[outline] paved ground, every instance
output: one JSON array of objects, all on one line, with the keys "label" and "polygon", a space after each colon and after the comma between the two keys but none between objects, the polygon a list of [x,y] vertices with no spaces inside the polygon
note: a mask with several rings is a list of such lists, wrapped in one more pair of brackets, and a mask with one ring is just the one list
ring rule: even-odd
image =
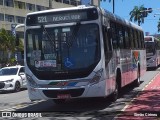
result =
[{"label": "paved ground", "polygon": [[137,95],[137,97],[132,100],[129,105],[125,106],[125,108],[123,110],[122,114],[120,114],[114,119],[119,120],[158,120],[158,119],[160,120],[160,73],[158,74],[157,74],[151,82]]}]

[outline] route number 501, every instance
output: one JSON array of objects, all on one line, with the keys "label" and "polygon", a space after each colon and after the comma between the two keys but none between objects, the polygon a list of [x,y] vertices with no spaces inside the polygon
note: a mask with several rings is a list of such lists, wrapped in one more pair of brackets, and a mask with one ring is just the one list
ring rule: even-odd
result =
[{"label": "route number 501", "polygon": [[40,16],[42,17],[38,17],[38,22],[41,23],[47,22],[46,16]]}]

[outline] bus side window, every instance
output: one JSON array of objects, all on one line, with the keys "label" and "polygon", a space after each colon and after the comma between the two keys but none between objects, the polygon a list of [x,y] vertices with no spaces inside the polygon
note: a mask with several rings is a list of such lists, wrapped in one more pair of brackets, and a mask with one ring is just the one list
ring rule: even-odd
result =
[{"label": "bus side window", "polygon": [[123,28],[120,24],[118,27],[118,34],[117,38],[118,36],[118,41],[120,49],[123,49],[124,47],[124,37]]},{"label": "bus side window", "polygon": [[103,37],[104,47],[105,55],[107,50],[108,52],[109,50],[109,43],[108,45],[109,42],[108,41],[107,30],[105,26],[103,26]]},{"label": "bus side window", "polygon": [[124,36],[125,44],[125,48],[129,49],[131,45],[129,38],[129,31],[127,27],[125,27],[124,30]]},{"label": "bus side window", "polygon": [[138,48],[137,39],[137,35],[135,30],[133,28],[133,38],[134,44],[134,48]]},{"label": "bus side window", "polygon": [[107,65],[112,55],[112,51],[111,42],[111,32],[112,31],[108,30],[107,29],[104,25],[103,27],[103,38],[104,46],[105,60],[105,65]]},{"label": "bus side window", "polygon": [[135,39],[137,43],[137,48],[141,48],[141,45],[139,41],[140,41],[139,38],[139,34],[137,30],[136,29],[135,34],[136,39]]},{"label": "bus side window", "polygon": [[133,49],[134,48],[133,37],[133,33],[132,29],[129,29],[129,41],[131,41],[131,48]]},{"label": "bus side window", "polygon": [[135,38],[136,48],[139,48],[138,38],[136,29],[134,33],[135,34]]},{"label": "bus side window", "polygon": [[140,35],[141,39],[140,37],[142,48],[145,48],[144,37],[143,32],[140,32]]},{"label": "bus side window", "polygon": [[112,35],[111,40],[112,38],[112,43],[113,49],[117,49],[118,45],[117,40],[117,36],[116,23],[115,25],[112,21],[110,25],[111,26],[110,30],[111,28],[111,33],[109,34],[112,34],[111,37]]},{"label": "bus side window", "polygon": [[137,31],[137,37],[139,38],[137,38],[139,46],[139,48],[142,48],[141,42],[140,33],[141,32]]}]

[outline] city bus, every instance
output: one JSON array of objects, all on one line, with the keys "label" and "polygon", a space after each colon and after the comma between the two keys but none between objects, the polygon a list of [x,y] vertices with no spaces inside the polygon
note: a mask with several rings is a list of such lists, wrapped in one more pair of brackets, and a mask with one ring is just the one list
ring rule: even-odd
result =
[{"label": "city bus", "polygon": [[146,51],[146,56],[147,68],[151,68],[156,69],[160,64],[160,40],[157,38],[153,36],[146,36],[144,37],[145,41]]},{"label": "city bus", "polygon": [[119,93],[122,89],[121,88],[131,83],[137,87],[140,83],[140,77],[146,72],[146,53],[144,43],[144,37],[142,28],[106,10],[95,6],[77,6],[75,7],[53,9],[29,13],[26,16],[25,24],[23,25],[25,30],[24,35],[24,55],[25,69],[28,85],[28,93],[31,101],[44,99],[45,100],[52,99],[56,104],[60,104],[72,99],[81,98],[104,98],[106,99],[111,98],[114,102],[118,97]]}]

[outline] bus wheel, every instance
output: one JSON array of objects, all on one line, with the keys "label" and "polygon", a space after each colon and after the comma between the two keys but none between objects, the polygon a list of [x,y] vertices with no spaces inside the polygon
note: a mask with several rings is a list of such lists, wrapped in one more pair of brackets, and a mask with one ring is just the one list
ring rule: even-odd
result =
[{"label": "bus wheel", "polygon": [[54,103],[59,104],[64,104],[66,101],[66,99],[53,99]]},{"label": "bus wheel", "polygon": [[140,69],[138,69],[137,74],[137,78],[134,82],[134,85],[137,87],[139,87],[140,83]]},{"label": "bus wheel", "polygon": [[115,102],[118,98],[119,95],[118,92],[119,94],[118,85],[116,81],[116,86],[115,91],[111,94],[110,99],[111,97],[111,101]]}]

